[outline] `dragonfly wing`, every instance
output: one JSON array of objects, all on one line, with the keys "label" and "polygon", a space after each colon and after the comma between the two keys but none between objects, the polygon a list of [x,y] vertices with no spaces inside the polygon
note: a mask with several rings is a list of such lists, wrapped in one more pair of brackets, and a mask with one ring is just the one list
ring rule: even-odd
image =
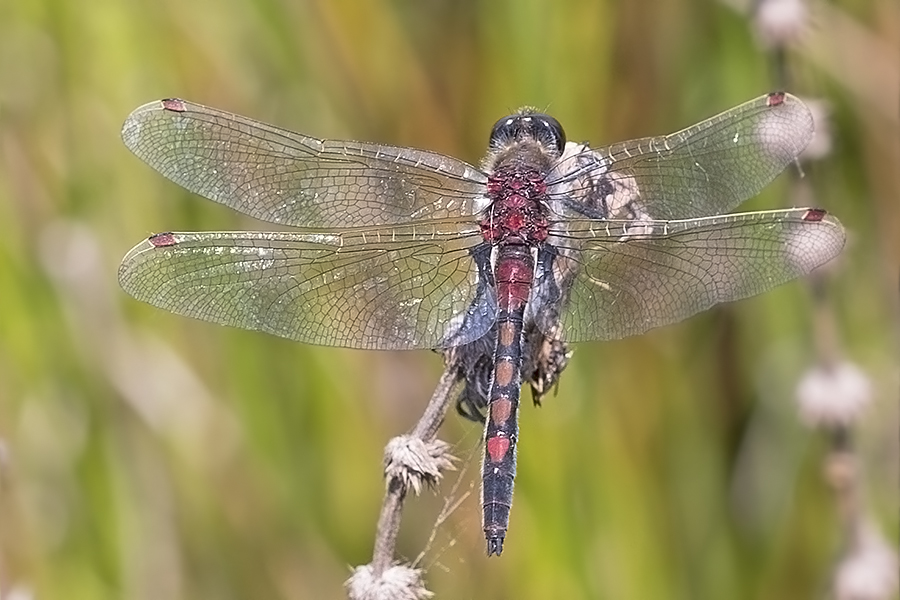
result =
[{"label": "dragonfly wing", "polygon": [[813,120],[809,110],[802,101],[789,94],[778,93],[757,98],[669,136],[638,139],[594,150],[582,145],[570,143],[550,179],[553,210],[564,216],[610,219],[685,219],[726,213],[756,194],[797,158],[813,136]]},{"label": "dragonfly wing", "polygon": [[243,213],[268,222],[301,227],[331,228],[384,225],[471,215],[477,212],[473,204],[484,192],[486,175],[464,162],[432,152],[352,141],[320,140],[215,109],[176,99],[151,102],[135,110],[126,120],[121,133],[125,144],[140,158],[169,179],[191,191]]},{"label": "dragonfly wing", "polygon": [[731,301],[758,294],[805,274],[835,257],[844,245],[844,231],[838,220],[817,209],[793,209],[726,215],[679,221],[574,221],[566,224],[567,232],[555,234],[556,255],[542,259],[533,301],[552,306],[555,299],[562,311],[539,311],[535,318],[542,331],[566,342],[619,339],[682,320],[721,302]]},{"label": "dragonfly wing", "polygon": [[265,332],[305,343],[367,349],[408,349],[467,343],[486,334],[496,318],[496,295],[473,261],[472,247],[482,240],[477,230],[461,236],[458,222],[441,233],[439,224],[346,231],[341,233],[219,232],[158,234],[139,244],[125,256],[118,272],[121,286],[137,299],[175,313],[215,323]]}]

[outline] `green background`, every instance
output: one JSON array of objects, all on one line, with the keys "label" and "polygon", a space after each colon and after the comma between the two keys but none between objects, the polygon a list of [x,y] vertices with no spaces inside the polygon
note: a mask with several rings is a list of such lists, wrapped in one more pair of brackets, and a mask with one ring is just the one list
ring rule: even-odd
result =
[{"label": "green background", "polygon": [[[0,595],[18,589],[42,599],[340,598],[351,565],[368,563],[382,491],[382,445],[414,424],[440,374],[441,360],[430,352],[384,353],[316,348],[184,319],[138,304],[117,288],[117,262],[134,243],[159,230],[263,229],[263,225],[183,191],[143,165],[120,143],[119,128],[130,109],[156,98],[178,96],[321,137],[362,139],[432,149],[478,163],[494,121],[524,103],[546,109],[562,122],[570,138],[599,144],[676,130],[776,87],[769,62],[743,9],[711,1],[599,2],[482,1],[95,0],[0,1]],[[412,560],[435,534],[421,562],[430,588],[443,598],[811,598],[825,591],[843,539],[834,499],[821,474],[827,441],[798,422],[793,394],[798,381],[816,360],[812,295],[808,285],[795,283],[632,340],[579,345],[558,390],[541,409],[523,406],[516,497],[506,549],[501,560],[484,557],[476,479],[480,428],[451,415],[440,433],[462,460],[438,489],[408,503],[399,542],[400,556]],[[829,102],[834,151],[804,168],[815,197],[793,200],[785,177],[743,208],[758,209],[810,203],[835,212],[848,229],[848,243],[825,283],[828,310],[836,321],[839,352],[871,376],[874,402],[858,426],[867,511],[891,541],[898,538],[898,260],[900,249],[898,6],[893,0],[844,0],[818,7],[802,42],[788,54],[795,92]],[[445,500],[465,499],[436,531],[433,525]]]}]

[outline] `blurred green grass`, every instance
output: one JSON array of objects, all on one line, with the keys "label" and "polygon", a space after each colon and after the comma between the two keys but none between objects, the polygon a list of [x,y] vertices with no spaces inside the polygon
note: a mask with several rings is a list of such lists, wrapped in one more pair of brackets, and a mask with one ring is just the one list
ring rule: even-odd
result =
[{"label": "blurred green grass", "polygon": [[[570,138],[600,144],[679,129],[774,87],[746,15],[715,2],[463,2],[113,1],[13,0],[0,5],[0,596],[29,589],[35,598],[336,598],[350,566],[368,562],[383,485],[380,475],[382,445],[414,423],[441,371],[440,359],[432,353],[370,353],[308,347],[175,317],[131,301],[115,284],[117,262],[132,245],[153,231],[266,227],[178,189],[131,156],[118,139],[121,122],[131,109],[155,98],[179,96],[322,137],[363,139],[436,150],[477,163],[493,121],[524,103],[547,109],[563,123]],[[447,598],[796,598],[814,596],[826,583],[840,539],[834,502],[821,478],[822,442],[797,424],[793,399],[796,382],[814,360],[810,293],[806,285],[792,284],[759,298],[728,306],[637,339],[579,346],[558,390],[539,411],[524,406],[516,503],[503,559],[485,560],[471,463],[460,488],[472,495],[442,529],[425,561],[430,588]],[[834,2],[790,58],[801,94],[826,97],[833,114],[834,152],[806,170],[819,204],[842,218],[850,239],[827,287],[845,353],[873,377],[876,401],[860,428],[869,506],[891,540],[898,538],[898,255],[898,136],[897,6],[887,0]],[[400,542],[402,555],[413,558],[426,542],[443,499],[429,495],[409,503]],[[478,426],[450,417],[442,433],[464,458],[477,458]],[[785,205],[787,186],[778,183],[749,205],[758,208]],[[855,23],[857,37],[834,34],[840,23]]]}]

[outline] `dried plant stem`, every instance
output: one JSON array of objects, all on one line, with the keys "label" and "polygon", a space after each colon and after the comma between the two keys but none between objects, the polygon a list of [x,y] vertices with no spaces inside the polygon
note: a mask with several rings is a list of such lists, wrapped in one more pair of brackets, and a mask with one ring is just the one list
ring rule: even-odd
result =
[{"label": "dried plant stem", "polygon": [[452,401],[454,390],[463,377],[454,352],[450,351],[447,355],[446,367],[422,416],[409,434],[393,438],[386,446],[384,463],[387,482],[385,494],[376,530],[372,562],[368,565],[357,567],[347,583],[349,597],[353,600],[413,600],[431,597],[431,593],[423,586],[420,569],[395,563],[396,542],[401,521],[403,503],[411,488],[417,495],[423,488],[436,484],[444,470],[453,466],[448,444],[434,439]]},{"label": "dried plant stem", "polygon": [[[375,576],[379,575],[393,564],[395,546],[400,524],[403,503],[410,486],[399,476],[392,476],[388,482],[376,532],[372,564]],[[417,423],[410,435],[426,444],[433,441],[450,405],[454,387],[459,380],[458,371],[452,362],[446,367],[432,396],[422,416]]]}]

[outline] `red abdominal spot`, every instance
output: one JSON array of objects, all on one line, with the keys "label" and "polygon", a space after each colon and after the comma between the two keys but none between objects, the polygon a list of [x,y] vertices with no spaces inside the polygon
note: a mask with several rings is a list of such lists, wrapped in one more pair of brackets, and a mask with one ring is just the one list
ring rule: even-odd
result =
[{"label": "red abdominal spot", "polygon": [[521,283],[530,284],[532,279],[532,271],[520,260],[508,260],[503,261],[498,267],[497,274],[498,282]]},{"label": "red abdominal spot", "polygon": [[497,436],[487,440],[486,444],[487,452],[490,458],[491,462],[497,463],[503,459],[510,447],[510,440],[505,437]]}]

